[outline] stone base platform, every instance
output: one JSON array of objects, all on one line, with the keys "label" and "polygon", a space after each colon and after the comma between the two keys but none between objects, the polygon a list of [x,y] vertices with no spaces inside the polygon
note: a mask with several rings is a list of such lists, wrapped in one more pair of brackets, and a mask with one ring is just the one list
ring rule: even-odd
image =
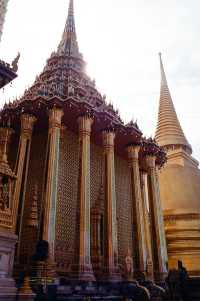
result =
[{"label": "stone base platform", "polygon": [[0,278],[0,301],[15,301],[16,299],[16,297],[17,289],[15,285],[15,281],[11,278]]},{"label": "stone base platform", "polygon": [[95,281],[95,277],[93,272],[92,267],[91,265],[86,265],[82,267],[78,266],[80,265],[72,264],[69,269],[68,274],[68,279],[73,281],[82,281],[91,282]]},{"label": "stone base platform", "polygon": [[88,300],[104,300],[125,300],[131,298],[136,301],[150,301],[150,295],[147,289],[139,285],[136,281],[130,282],[108,282],[104,281],[92,282],[87,283],[85,282],[74,283],[66,281],[66,285],[59,285],[57,288],[57,301],[66,300]]},{"label": "stone base platform", "polygon": [[0,231],[0,300],[3,301],[12,301],[16,300],[16,294],[17,290],[15,285],[15,281],[12,278],[13,263],[14,259],[15,245],[17,241],[17,236],[13,234],[6,232],[4,232]]}]

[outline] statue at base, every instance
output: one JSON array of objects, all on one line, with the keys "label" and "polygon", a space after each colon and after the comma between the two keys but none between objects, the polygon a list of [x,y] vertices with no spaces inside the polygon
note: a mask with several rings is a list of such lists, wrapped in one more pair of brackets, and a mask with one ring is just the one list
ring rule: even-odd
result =
[{"label": "statue at base", "polygon": [[128,249],[127,256],[126,255],[125,262],[125,276],[126,280],[131,281],[133,280],[133,275],[134,271],[133,266],[133,259],[131,255],[131,251],[129,247]]},{"label": "statue at base", "polygon": [[147,258],[146,269],[147,278],[150,280],[153,280],[153,263],[151,259]]}]

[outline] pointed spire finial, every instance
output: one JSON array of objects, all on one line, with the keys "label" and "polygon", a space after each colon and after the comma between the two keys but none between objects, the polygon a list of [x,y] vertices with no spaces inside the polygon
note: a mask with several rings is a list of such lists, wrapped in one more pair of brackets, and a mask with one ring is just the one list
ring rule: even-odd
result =
[{"label": "pointed spire finial", "polygon": [[162,54],[163,53],[159,52],[160,65],[161,79],[161,85],[166,85],[167,87],[167,81],[164,69],[162,58]]},{"label": "pointed spire finial", "polygon": [[79,57],[82,55],[79,53],[79,49],[77,39],[75,23],[74,12],[74,1],[72,0],[69,1],[68,15],[64,31],[62,37],[61,41],[58,47],[58,54],[63,55],[63,54],[66,55],[75,57]]},{"label": "pointed spire finial", "polygon": [[157,143],[161,146],[176,145],[183,145],[189,152],[193,152],[192,151],[191,147],[186,138],[184,134],[177,116],[173,102],[171,96],[168,86],[166,77],[163,64],[162,57],[161,53],[159,53],[160,63],[161,79],[160,98],[159,109],[158,120],[155,138]]}]

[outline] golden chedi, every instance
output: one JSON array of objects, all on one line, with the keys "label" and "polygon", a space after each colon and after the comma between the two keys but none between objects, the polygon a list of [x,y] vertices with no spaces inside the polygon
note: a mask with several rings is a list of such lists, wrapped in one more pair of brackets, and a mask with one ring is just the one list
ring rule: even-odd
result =
[{"label": "golden chedi", "polygon": [[192,152],[191,146],[188,142],[184,134],[177,116],[167,83],[161,56],[160,53],[161,79],[161,85],[158,121],[155,138],[158,144],[164,147],[167,153],[167,163],[160,173],[160,184],[162,204],[163,208],[169,261],[169,268],[177,267],[177,261],[181,259],[191,275],[198,275],[200,272],[200,171],[198,168],[198,162],[191,156]]}]

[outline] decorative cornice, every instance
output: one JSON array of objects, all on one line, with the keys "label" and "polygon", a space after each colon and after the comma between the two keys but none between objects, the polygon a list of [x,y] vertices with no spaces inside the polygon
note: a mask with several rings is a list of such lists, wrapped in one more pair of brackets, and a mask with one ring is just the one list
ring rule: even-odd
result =
[{"label": "decorative cornice", "polygon": [[111,130],[105,130],[102,132],[103,144],[104,148],[109,149],[114,149],[114,148],[115,132]]},{"label": "decorative cornice", "polygon": [[140,145],[136,145],[138,144],[134,145],[129,145],[127,148],[128,155],[128,159],[131,161],[136,160],[140,159],[139,158]]},{"label": "decorative cornice", "polygon": [[164,151],[165,150],[161,147],[159,147],[155,140],[151,138],[147,138],[149,139],[143,139],[142,144],[141,151],[143,158],[148,157],[154,157],[155,159],[155,164],[160,168],[164,165],[167,159],[166,154]]},{"label": "decorative cornice", "polygon": [[192,220],[196,219],[199,220],[200,218],[200,213],[175,213],[177,214],[172,214],[164,215],[164,220],[169,222],[174,222],[180,220]]},{"label": "decorative cornice", "polygon": [[59,128],[61,127],[61,123],[63,114],[63,110],[59,108],[55,107],[53,107],[53,108],[49,110],[48,115],[49,113],[49,127],[50,129],[55,128]]},{"label": "decorative cornice", "polygon": [[91,129],[93,121],[93,116],[89,114],[85,114],[87,115],[81,116],[78,118],[79,128],[79,132],[80,134],[90,136],[91,132]]},{"label": "decorative cornice", "polygon": [[28,138],[30,138],[32,134],[34,123],[35,123],[37,119],[36,120],[35,116],[27,114],[22,114],[21,117],[21,134],[27,137]]}]

